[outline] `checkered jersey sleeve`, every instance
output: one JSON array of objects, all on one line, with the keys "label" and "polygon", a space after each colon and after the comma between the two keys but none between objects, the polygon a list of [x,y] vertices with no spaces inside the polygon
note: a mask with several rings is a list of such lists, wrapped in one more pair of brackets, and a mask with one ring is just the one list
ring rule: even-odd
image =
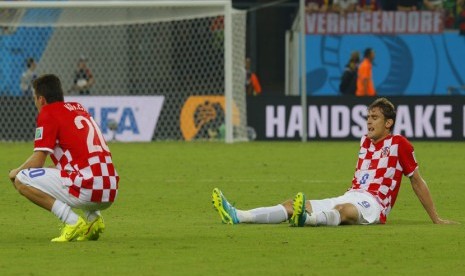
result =
[{"label": "checkered jersey sleeve", "polygon": [[407,176],[410,177],[418,166],[417,162],[414,155],[414,149],[412,145],[405,137],[401,136],[397,136],[398,140],[399,138],[398,145],[398,154],[399,162],[401,166],[403,169],[402,173]]}]

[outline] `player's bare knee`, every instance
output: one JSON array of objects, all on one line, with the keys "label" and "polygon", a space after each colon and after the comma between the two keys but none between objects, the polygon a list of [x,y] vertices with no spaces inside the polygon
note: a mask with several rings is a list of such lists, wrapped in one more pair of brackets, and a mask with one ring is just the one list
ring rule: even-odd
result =
[{"label": "player's bare knee", "polygon": [[348,204],[344,204],[336,205],[334,209],[335,209],[340,213],[341,219],[341,224],[348,224],[350,225],[357,224],[359,220],[359,213],[357,209],[353,204],[347,203]]},{"label": "player's bare knee", "polygon": [[293,201],[294,200],[290,199],[281,204],[286,210],[286,211],[288,215],[288,216],[292,216],[293,212]]}]

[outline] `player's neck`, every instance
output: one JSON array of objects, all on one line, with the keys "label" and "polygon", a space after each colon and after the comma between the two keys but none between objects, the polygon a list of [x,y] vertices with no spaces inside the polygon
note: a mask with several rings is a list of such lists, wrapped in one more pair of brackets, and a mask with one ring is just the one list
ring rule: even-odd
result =
[{"label": "player's neck", "polygon": [[384,135],[377,139],[376,140],[372,139],[372,143],[375,145],[381,142],[387,138],[387,137],[391,136],[391,133],[388,133]]}]

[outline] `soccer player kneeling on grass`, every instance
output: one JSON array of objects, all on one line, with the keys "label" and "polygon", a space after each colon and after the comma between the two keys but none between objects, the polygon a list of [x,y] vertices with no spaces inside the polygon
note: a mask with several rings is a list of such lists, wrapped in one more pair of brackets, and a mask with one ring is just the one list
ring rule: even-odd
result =
[{"label": "soccer player kneeling on grass", "polygon": [[306,225],[315,226],[322,225],[335,226],[343,224],[384,224],[395,203],[400,186],[403,174],[409,177],[414,191],[434,224],[450,224],[455,222],[442,219],[438,216],[429,190],[419,171],[417,161],[415,160],[413,147],[405,137],[391,134],[395,122],[396,116],[394,105],[385,98],[379,98],[368,107],[367,126],[368,133],[361,138],[360,148],[356,168],[351,187],[346,193],[338,197],[319,200],[306,200],[304,193],[298,193],[294,199],[275,206],[259,208],[245,211],[237,209],[230,204],[219,189],[215,188],[212,195],[213,206],[218,212],[223,222],[228,224],[247,223],[279,223],[289,220],[291,226],[301,227]]},{"label": "soccer player kneeling on grass", "polygon": [[[119,177],[113,165],[111,154],[97,124],[81,104],[74,102],[64,102],[62,86],[58,77],[54,75],[44,75],[33,81],[33,95],[35,104],[39,112],[35,137],[33,154],[19,167],[10,171],[9,176],[18,192],[34,203],[56,215],[64,224],[60,236],[51,240],[55,242],[97,240],[105,227],[100,211],[111,206],[117,195]],[[49,153],[56,168],[45,168],[44,164]],[[86,216],[86,220],[75,213],[71,208],[82,209]]]}]

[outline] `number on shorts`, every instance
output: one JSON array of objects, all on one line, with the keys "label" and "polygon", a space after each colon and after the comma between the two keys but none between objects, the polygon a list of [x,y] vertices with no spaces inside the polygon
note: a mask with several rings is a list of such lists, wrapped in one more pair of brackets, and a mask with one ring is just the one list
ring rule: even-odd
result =
[{"label": "number on shorts", "polygon": [[370,203],[366,201],[361,201],[363,202],[358,202],[359,205],[365,208],[369,208],[370,207]]},{"label": "number on shorts", "polygon": [[33,178],[45,175],[45,170],[43,169],[32,169],[31,171],[31,169],[27,172],[29,173],[29,177],[32,178]]},{"label": "number on shorts", "polygon": [[[75,125],[79,129],[85,128],[82,122],[85,122],[88,127],[87,142],[88,149],[89,153],[97,152],[101,152],[104,150],[108,152],[110,151],[100,131],[92,117],[91,116],[90,120],[83,116],[77,116],[74,121]],[[99,142],[99,144],[94,144],[94,140],[95,134],[97,134]]]}]

